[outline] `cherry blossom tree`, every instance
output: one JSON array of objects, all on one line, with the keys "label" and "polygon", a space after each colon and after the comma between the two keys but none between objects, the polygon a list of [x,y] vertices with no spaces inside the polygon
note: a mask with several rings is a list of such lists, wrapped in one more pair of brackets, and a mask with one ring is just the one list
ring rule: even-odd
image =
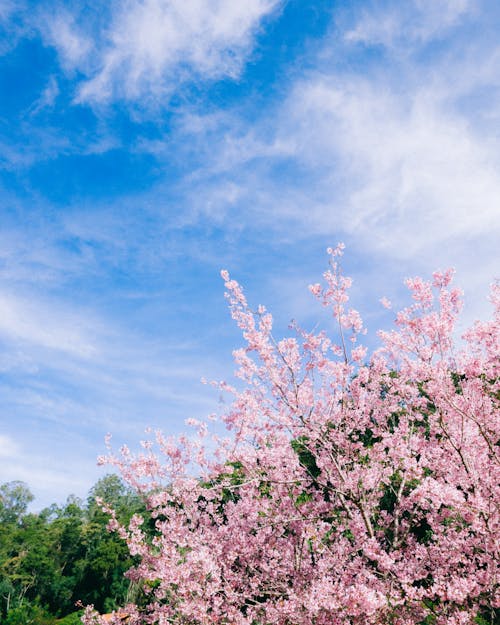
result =
[{"label": "cherry blossom tree", "polygon": [[[229,410],[220,417],[228,435],[208,435],[208,424],[191,421],[196,433],[174,439],[157,432],[138,455],[125,447],[100,459],[118,467],[124,479],[144,497],[151,519],[135,516],[128,527],[120,526],[110,508],[110,528],[121,534],[138,563],[127,575],[142,586],[144,597],[138,604],[123,607],[131,623],[257,625],[416,625],[451,625],[498,622],[500,603],[498,583],[500,475],[499,362],[500,288],[493,287],[494,320],[473,325],[456,346],[454,326],[460,310],[460,291],[451,286],[453,272],[435,273],[431,283],[418,278],[407,280],[413,303],[396,315],[394,330],[380,332],[380,347],[370,354],[361,342],[365,332],[360,314],[349,306],[350,280],[340,271],[341,246],[329,250],[330,264],[323,283],[309,287],[315,297],[332,312],[337,339],[293,326],[293,337],[276,340],[272,333],[273,319],[264,306],[252,311],[239,284],[222,271],[231,313],[243,333],[246,345],[233,353],[237,366],[235,385],[217,384],[234,399]],[[99,616],[88,607],[85,623],[99,622]]]}]

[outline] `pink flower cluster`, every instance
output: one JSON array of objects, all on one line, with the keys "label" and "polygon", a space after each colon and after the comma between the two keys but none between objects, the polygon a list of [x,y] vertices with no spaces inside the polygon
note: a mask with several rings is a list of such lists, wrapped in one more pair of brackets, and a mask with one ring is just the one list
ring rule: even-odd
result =
[{"label": "pink flower cluster", "polygon": [[[295,336],[276,341],[272,333],[272,317],[262,306],[252,312],[238,283],[223,272],[231,314],[243,333],[246,346],[235,353],[240,389],[221,383],[221,388],[234,396],[231,408],[221,418],[229,433],[225,437],[209,436],[199,422],[191,423],[199,434],[174,440],[157,433],[154,447],[148,443],[140,456],[125,450],[102,459],[119,467],[124,478],[144,496],[152,521],[147,524],[135,516],[127,528],[120,526],[112,514],[110,527],[127,539],[131,553],[140,557],[140,564],[128,573],[131,579],[142,581],[145,596],[140,606],[125,606],[129,622],[246,625],[414,625],[422,622],[449,625],[472,623],[474,618],[497,619],[500,602],[498,573],[500,480],[499,363],[500,291],[493,289],[494,320],[473,325],[457,348],[453,333],[460,306],[460,291],[451,288],[451,272],[434,275],[434,281],[407,280],[414,303],[397,314],[394,330],[380,333],[382,346],[371,354],[358,342],[364,331],[360,314],[348,307],[350,279],[343,277],[339,263],[342,247],[332,250],[324,287],[315,284],[310,291],[333,312],[337,338],[295,327]],[[89,608],[84,622],[102,622]]]}]

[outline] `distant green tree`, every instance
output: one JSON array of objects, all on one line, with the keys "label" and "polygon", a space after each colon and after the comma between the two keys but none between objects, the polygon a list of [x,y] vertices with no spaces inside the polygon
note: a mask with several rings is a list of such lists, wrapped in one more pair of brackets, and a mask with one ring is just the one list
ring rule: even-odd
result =
[{"label": "distant green tree", "polygon": [[57,620],[57,625],[81,625],[81,617],[83,613],[83,610],[79,610],[73,612],[62,618]]},{"label": "distant green tree", "polygon": [[28,513],[28,506],[34,497],[23,482],[10,482],[0,486],[0,624],[5,625],[47,625],[64,616],[64,625],[79,622],[79,613],[75,611],[75,603],[80,600],[84,603],[94,603],[100,610],[109,611],[124,603],[129,593],[129,581],[124,575],[133,562],[123,542],[107,530],[109,518],[100,508],[97,499],[101,498],[116,509],[120,520],[126,523],[134,512],[143,511],[141,500],[115,475],[108,475],[99,480],[91,490],[85,503],[70,495],[63,506],[53,504],[38,513]]},{"label": "distant green tree", "polygon": [[10,610],[4,621],[3,620],[4,625],[55,625],[56,621],[53,615],[52,615],[46,610],[37,605],[26,603]]},{"label": "distant green tree", "polygon": [[[98,501],[102,500],[116,510],[117,516],[122,522],[128,522],[134,513],[144,511],[144,507],[139,497],[125,485],[117,475],[109,474],[100,479],[90,491],[87,503],[87,521],[81,541],[85,550],[85,559],[80,582],[74,591],[84,604],[92,604],[101,611],[110,611],[125,603],[130,583],[124,574],[134,563],[122,541],[116,535],[107,530],[109,515],[103,512]],[[101,591],[106,588],[106,595]]]},{"label": "distant green tree", "polygon": [[[136,512],[145,510],[142,501],[134,491],[124,483],[118,475],[114,474],[108,474],[97,481],[95,485],[90,489],[87,501],[87,514],[90,520],[96,515],[100,516],[103,514],[98,500],[101,500],[113,508],[119,518],[129,519]],[[109,516],[105,513],[104,517],[109,521]]]},{"label": "distant green tree", "polygon": [[8,523],[19,522],[22,517],[26,512],[29,504],[35,498],[26,484],[21,481],[12,481],[0,485],[0,523]]}]

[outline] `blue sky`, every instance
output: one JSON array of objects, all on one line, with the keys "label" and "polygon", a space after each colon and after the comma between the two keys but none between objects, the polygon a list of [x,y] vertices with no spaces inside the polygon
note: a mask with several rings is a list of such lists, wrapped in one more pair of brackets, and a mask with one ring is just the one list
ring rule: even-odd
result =
[{"label": "blue sky", "polygon": [[133,446],[149,425],[170,432],[182,431],[186,417],[200,418],[218,408],[218,396],[199,379],[232,377],[231,351],[242,344],[226,310],[219,270],[225,268],[246,287],[251,303],[265,303],[275,315],[279,333],[293,317],[308,325],[327,323],[306,289],[326,267],[325,247],[346,242],[345,271],[354,277],[353,300],[371,328],[367,341],[375,345],[375,329],[392,321],[378,301],[384,294],[401,306],[406,302],[402,279],[453,265],[466,294],[465,321],[488,316],[487,289],[497,275],[500,202],[500,4],[486,0],[329,1],[325,0],[212,0],[42,1],[4,0],[0,9],[0,481],[24,479],[36,495],[35,507],[63,501],[70,492],[82,496],[104,471],[95,465],[106,433]]}]

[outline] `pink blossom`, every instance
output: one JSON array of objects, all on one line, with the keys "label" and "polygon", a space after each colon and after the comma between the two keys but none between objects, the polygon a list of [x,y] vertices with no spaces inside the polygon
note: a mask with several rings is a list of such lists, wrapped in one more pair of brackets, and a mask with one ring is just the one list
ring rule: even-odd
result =
[{"label": "pink blossom", "polygon": [[[234,351],[238,387],[220,381],[213,385],[231,398],[229,409],[218,419],[228,432],[209,436],[207,424],[190,418],[194,433],[173,438],[156,433],[137,456],[124,446],[117,455],[110,450],[101,460],[119,468],[125,480],[144,496],[150,520],[135,515],[126,528],[119,524],[113,511],[101,503],[110,516],[110,529],[119,533],[139,562],[127,575],[144,586],[143,608],[125,607],[131,623],[197,623],[293,625],[411,625],[432,620],[437,625],[463,625],[500,607],[498,583],[500,474],[498,399],[499,392],[500,288],[493,287],[494,320],[477,323],[465,333],[462,347],[454,344],[454,329],[461,303],[459,289],[451,289],[452,271],[435,273],[432,283],[416,277],[407,281],[413,302],[397,314],[393,330],[380,332],[381,346],[372,353],[356,342],[364,329],[359,312],[346,306],[351,280],[343,275],[338,261],[344,248],[328,249],[330,265],[324,275],[325,285],[314,284],[309,290],[333,313],[336,334],[329,339],[323,331],[308,332],[292,325],[293,336],[274,338],[272,317],[264,307],[249,308],[242,287],[222,271],[231,315],[242,332],[246,346]],[[86,625],[103,622],[90,606],[83,617]]]}]

